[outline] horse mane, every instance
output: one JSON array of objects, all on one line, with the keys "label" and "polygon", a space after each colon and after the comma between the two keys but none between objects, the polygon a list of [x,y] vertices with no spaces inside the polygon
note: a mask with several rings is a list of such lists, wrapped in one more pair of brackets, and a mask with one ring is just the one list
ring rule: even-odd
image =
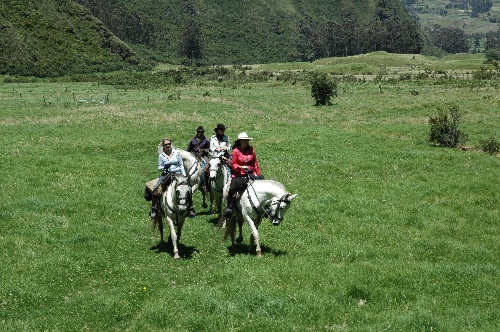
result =
[{"label": "horse mane", "polygon": [[284,191],[287,192],[287,191],[283,184],[277,181],[273,180],[258,180],[258,182],[263,182],[272,184],[279,187],[280,188]]},{"label": "horse mane", "polygon": [[187,181],[188,178],[187,177],[182,175],[183,174],[179,174],[175,173],[177,174],[173,174],[175,179],[174,179],[176,183],[181,184],[185,181]]},{"label": "horse mane", "polygon": [[194,159],[199,162],[202,162],[202,159],[200,157],[193,153],[186,150],[181,149],[177,149],[180,151],[182,157],[182,154],[186,155],[186,153],[190,157]]}]

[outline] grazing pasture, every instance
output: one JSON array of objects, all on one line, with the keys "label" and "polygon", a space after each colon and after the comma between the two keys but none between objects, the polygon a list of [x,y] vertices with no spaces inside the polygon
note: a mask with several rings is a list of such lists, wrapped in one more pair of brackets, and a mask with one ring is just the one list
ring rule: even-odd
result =
[{"label": "grazing pasture", "polygon": [[[0,331],[498,331],[500,327],[500,212],[500,157],[482,152],[476,146],[481,139],[500,134],[500,96],[497,83],[486,81],[475,86],[472,80],[429,81],[384,82],[381,87],[375,82],[339,83],[338,96],[330,107],[315,107],[307,84],[275,81],[237,85],[208,82],[202,86],[191,84],[161,89],[117,89],[104,84],[60,82],[0,83],[0,266]],[[273,227],[266,219],[259,229],[263,253],[262,258],[247,254],[249,229],[244,225],[244,243],[237,246],[233,257],[214,216],[203,213],[200,192],[194,195],[198,215],[184,223],[179,260],[172,259],[172,245],[161,250],[157,231],[151,239],[149,204],[143,197],[144,183],[156,177],[157,146],[162,136],[169,136],[175,145],[184,149],[200,124],[211,134],[217,123],[224,123],[232,141],[242,130],[252,136],[264,177],[282,182],[290,192],[298,194],[280,227]],[[427,144],[428,118],[454,102],[465,113],[461,127],[470,137],[465,149],[438,148]],[[74,98],[101,100],[106,96],[106,104],[74,104]]]}]

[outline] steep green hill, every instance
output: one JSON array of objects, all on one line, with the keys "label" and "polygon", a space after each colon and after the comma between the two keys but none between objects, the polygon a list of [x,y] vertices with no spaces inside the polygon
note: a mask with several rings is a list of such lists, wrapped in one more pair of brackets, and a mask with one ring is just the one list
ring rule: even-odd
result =
[{"label": "steep green hill", "polygon": [[222,64],[235,63],[239,64],[279,62],[294,60],[305,60],[334,55],[349,55],[381,50],[406,53],[418,53],[421,48],[422,40],[415,23],[398,0],[256,0],[189,0],[179,1],[103,0],[98,2],[91,0],[76,0],[86,7],[119,37],[143,53],[163,62],[178,62],[182,34],[188,21],[198,26],[202,40],[203,63]]},{"label": "steep green hill", "polygon": [[194,59],[200,64],[247,64],[311,60],[323,57],[352,55],[374,51],[384,51],[396,53],[419,53],[422,47],[423,39],[419,29],[398,0],[239,0],[57,0],[3,0],[0,5],[0,74],[47,76],[114,70],[128,68],[145,68],[149,60],[177,64]]},{"label": "steep green hill", "polygon": [[27,1],[4,0],[0,2],[0,74],[10,74],[47,77],[64,75],[70,73],[86,73],[136,67],[141,63],[140,59],[133,50],[118,38],[87,10],[73,1],[67,0],[60,1],[47,0]]}]

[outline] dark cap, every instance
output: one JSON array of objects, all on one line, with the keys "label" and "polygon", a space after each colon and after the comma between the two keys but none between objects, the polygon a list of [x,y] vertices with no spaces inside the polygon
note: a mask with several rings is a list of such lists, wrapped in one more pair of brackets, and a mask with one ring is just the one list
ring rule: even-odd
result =
[{"label": "dark cap", "polygon": [[225,129],[227,128],[222,124],[217,124],[217,127],[213,130],[216,132],[220,129],[226,130]]},{"label": "dark cap", "polygon": [[198,132],[205,132],[204,128],[202,126],[198,126],[197,131]]}]

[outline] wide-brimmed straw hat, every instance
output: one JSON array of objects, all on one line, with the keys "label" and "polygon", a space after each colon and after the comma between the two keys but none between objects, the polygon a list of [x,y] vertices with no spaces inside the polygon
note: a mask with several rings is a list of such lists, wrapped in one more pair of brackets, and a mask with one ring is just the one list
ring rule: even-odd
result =
[{"label": "wide-brimmed straw hat", "polygon": [[254,138],[248,137],[248,136],[246,132],[242,132],[238,134],[237,140],[251,140]]}]

